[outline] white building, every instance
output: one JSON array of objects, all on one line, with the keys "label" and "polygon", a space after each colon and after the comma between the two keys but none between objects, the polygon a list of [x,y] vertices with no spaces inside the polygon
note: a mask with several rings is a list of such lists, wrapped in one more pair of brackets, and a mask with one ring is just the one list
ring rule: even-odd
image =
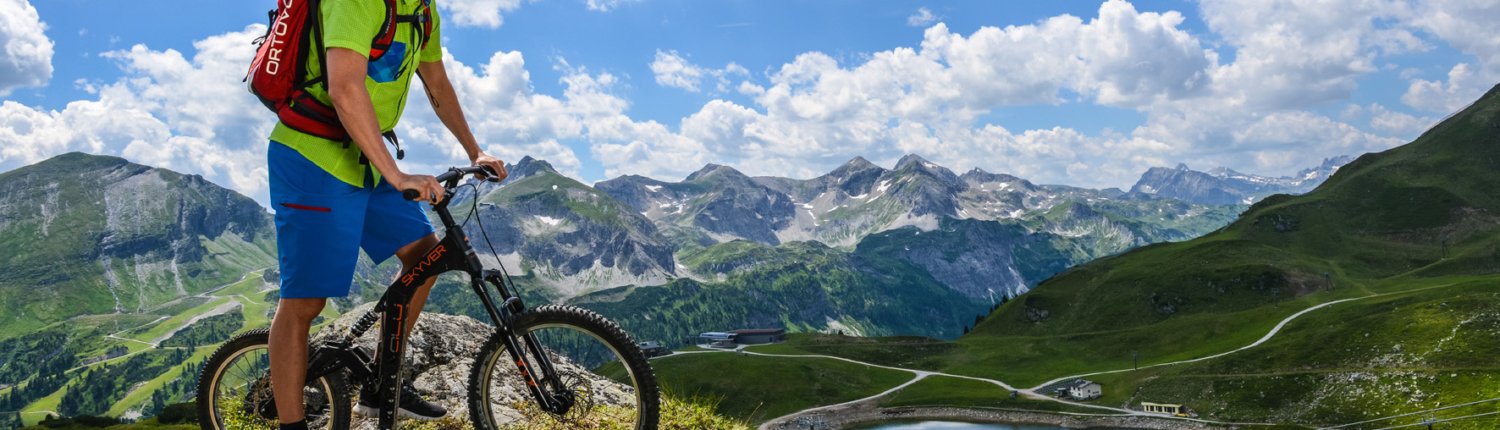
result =
[{"label": "white building", "polygon": [[1087,400],[1097,398],[1102,396],[1102,387],[1100,384],[1086,380],[1078,380],[1068,386],[1068,391],[1069,397],[1079,400]]}]

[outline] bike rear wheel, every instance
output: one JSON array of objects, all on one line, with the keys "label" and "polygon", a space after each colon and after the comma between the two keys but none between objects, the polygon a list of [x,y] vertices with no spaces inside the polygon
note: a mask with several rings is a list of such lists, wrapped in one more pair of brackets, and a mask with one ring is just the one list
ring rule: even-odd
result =
[{"label": "bike rear wheel", "polygon": [[[244,333],[231,339],[218,348],[205,364],[199,379],[197,402],[200,426],[206,430],[275,429],[278,423],[270,385],[268,342],[269,330],[259,329]],[[311,429],[344,430],[349,428],[351,404],[347,380],[336,372],[309,382],[304,389],[305,419]]]},{"label": "bike rear wheel", "polygon": [[[632,339],[617,325],[590,311],[576,307],[552,305],[538,308],[518,316],[513,333],[532,369],[520,370],[507,349],[505,333],[495,332],[483,347],[470,375],[470,411],[473,424],[477,430],[611,429],[655,430],[658,424],[659,394],[656,379],[646,359]],[[526,387],[522,372],[530,372],[542,380],[544,362],[526,340],[533,339],[559,377],[559,381],[541,381],[541,387],[557,400],[551,408],[540,406]]]}]

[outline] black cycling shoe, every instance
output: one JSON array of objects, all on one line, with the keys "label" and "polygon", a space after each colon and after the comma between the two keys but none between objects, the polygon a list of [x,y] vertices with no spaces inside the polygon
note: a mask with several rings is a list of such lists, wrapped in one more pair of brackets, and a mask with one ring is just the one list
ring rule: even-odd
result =
[{"label": "black cycling shoe", "polygon": [[[436,404],[426,401],[418,394],[410,383],[404,383],[401,388],[400,405],[397,415],[401,417],[425,421],[438,419],[446,415],[446,409]],[[374,384],[365,384],[361,391],[360,400],[353,411],[360,415],[368,417],[379,417],[379,397],[375,392]]]}]

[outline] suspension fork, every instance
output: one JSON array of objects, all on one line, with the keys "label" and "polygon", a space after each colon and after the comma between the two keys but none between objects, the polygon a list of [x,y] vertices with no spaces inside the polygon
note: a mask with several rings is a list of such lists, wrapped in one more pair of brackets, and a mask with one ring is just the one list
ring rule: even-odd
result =
[{"label": "suspension fork", "polygon": [[[549,385],[555,387],[562,387],[562,381],[551,360],[533,333],[520,333],[520,338],[524,340],[525,346],[520,343],[514,333],[517,328],[514,323],[515,317],[526,309],[522,300],[511,292],[500,272],[495,270],[486,270],[482,272],[482,281],[475,277],[473,286],[481,301],[501,332],[507,334],[503,336],[507,352],[521,374],[528,389],[542,410],[550,412],[562,412],[564,407],[545,387]],[[484,283],[493,284],[503,301],[500,307],[495,306],[493,298],[488,289],[484,288]],[[522,351],[530,351],[530,357]],[[541,374],[539,379],[538,370]]]}]

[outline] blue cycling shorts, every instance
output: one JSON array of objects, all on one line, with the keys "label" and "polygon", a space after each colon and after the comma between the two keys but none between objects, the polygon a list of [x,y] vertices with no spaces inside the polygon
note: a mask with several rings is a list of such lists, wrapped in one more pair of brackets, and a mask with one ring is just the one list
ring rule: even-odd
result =
[{"label": "blue cycling shorts", "polygon": [[281,284],[280,296],[284,298],[321,298],[346,296],[350,292],[359,250],[363,250],[378,265],[401,248],[433,233],[432,226],[419,202],[405,200],[400,192],[383,179],[374,185],[372,175],[366,174],[365,187],[356,187],[337,179],[290,147],[271,140],[267,155],[271,204],[274,208]]}]

